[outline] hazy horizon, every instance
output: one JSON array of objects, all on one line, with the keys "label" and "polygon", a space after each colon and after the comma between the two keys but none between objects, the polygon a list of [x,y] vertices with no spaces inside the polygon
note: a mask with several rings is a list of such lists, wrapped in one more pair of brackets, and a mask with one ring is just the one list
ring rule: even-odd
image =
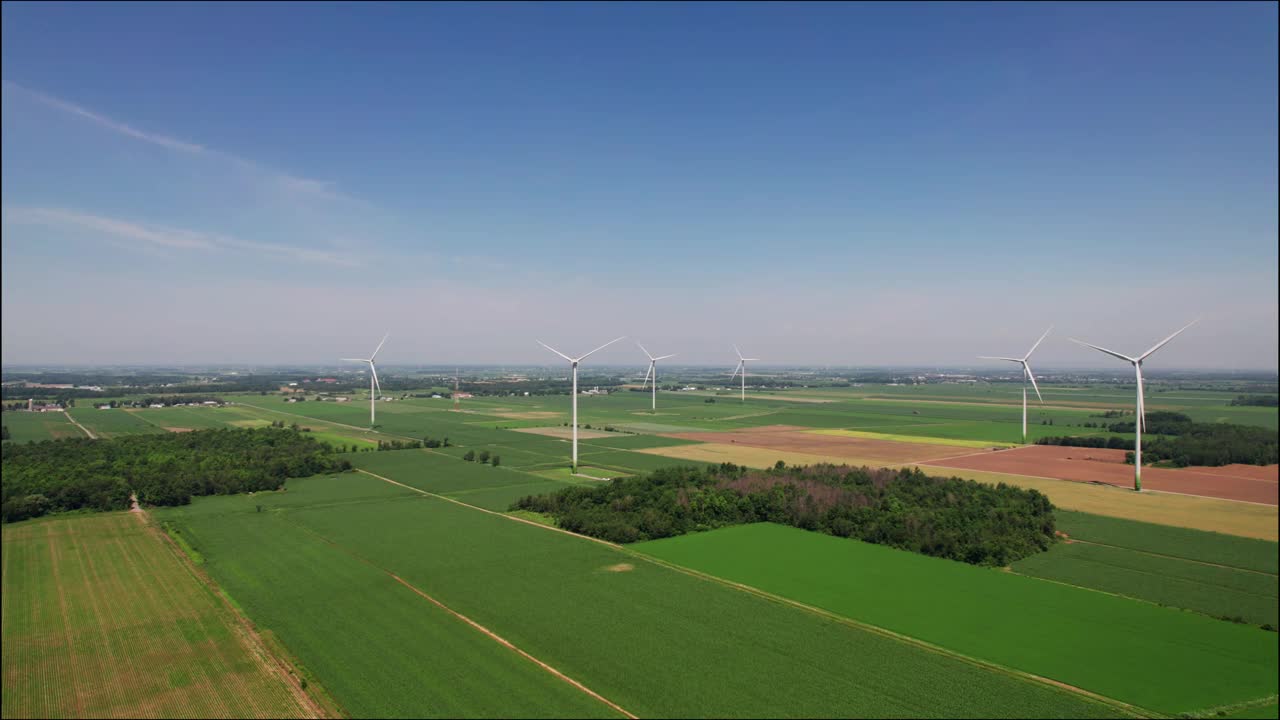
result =
[{"label": "hazy horizon", "polygon": [[[1198,316],[1202,321],[1147,361],[1148,369],[1274,370],[1279,363],[1276,4],[778,5],[85,5],[4,4],[0,364],[313,364],[368,353],[390,328],[384,363],[556,364],[536,339],[576,355],[624,333],[681,362],[733,365],[733,342],[764,365],[982,367],[977,355],[1022,355],[1049,324],[1057,325],[1032,365],[1107,369],[1112,360],[1066,341],[1069,336],[1135,355]],[[587,365],[631,364],[640,352],[629,340],[588,359]]]}]

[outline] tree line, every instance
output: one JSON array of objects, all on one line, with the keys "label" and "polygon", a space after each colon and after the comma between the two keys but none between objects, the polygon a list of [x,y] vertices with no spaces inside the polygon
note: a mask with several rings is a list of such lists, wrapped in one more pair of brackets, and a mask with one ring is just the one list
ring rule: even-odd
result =
[{"label": "tree line", "polygon": [[183,505],[195,496],[279,489],[287,478],[349,470],[350,462],[337,456],[333,448],[290,427],[204,429],[185,433],[145,434],[94,440],[79,438],[4,445],[2,449],[2,480],[0,484],[0,517],[5,523],[51,513],[78,510],[119,510],[129,508],[131,494],[136,494],[140,502],[153,505]]},{"label": "tree line", "polygon": [[[1198,466],[1213,467],[1236,463],[1258,465],[1268,465],[1277,463],[1277,436],[1275,431],[1266,428],[1228,423],[1197,423],[1186,414],[1170,411],[1156,411],[1147,414],[1143,452],[1143,463],[1163,463],[1177,467]],[[1127,462],[1134,463],[1134,441],[1129,438],[1096,436],[1075,437],[1045,437],[1037,439],[1036,444],[1128,450]],[[1107,425],[1108,431],[1115,433],[1133,433],[1137,427],[1134,419]]]},{"label": "tree line", "polygon": [[563,529],[621,543],[644,541],[743,523],[773,522],[974,564],[1002,566],[1048,548],[1055,540],[1055,522],[1050,499],[1037,491],[927,475],[916,468],[888,469],[827,465],[787,467],[780,462],[772,469],[762,471],[726,464],[704,467],[668,467],[641,477],[617,478],[604,485],[570,487],[555,493],[521,498],[511,508],[550,514]]},{"label": "tree line", "polygon": [[1280,403],[1280,396],[1274,395],[1259,395],[1255,394],[1245,395],[1241,394],[1229,402],[1229,406],[1248,406],[1277,407]]}]

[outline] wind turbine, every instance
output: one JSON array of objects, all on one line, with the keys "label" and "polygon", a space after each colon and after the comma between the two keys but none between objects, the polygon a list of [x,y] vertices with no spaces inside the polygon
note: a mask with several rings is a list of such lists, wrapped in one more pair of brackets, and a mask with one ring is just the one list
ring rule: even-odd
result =
[{"label": "wind turbine", "polygon": [[[637,342],[638,347],[643,351],[650,361],[650,366],[645,378],[645,383],[648,383],[651,376],[653,381],[652,396],[652,411],[656,413],[656,361],[666,359],[676,356],[673,354],[655,357],[649,354],[647,350],[641,344]],[[643,390],[644,384],[641,385]]]},{"label": "wind turbine", "polygon": [[990,359],[1001,360],[1019,363],[1023,371],[1022,406],[1022,443],[1027,444],[1027,400],[1026,383],[1029,379],[1042,406],[1043,400],[1028,362],[1031,355],[1052,329],[1052,325],[1022,358],[997,357],[989,356],[978,356],[982,359]]},{"label": "wind turbine", "polygon": [[341,358],[345,361],[363,362],[368,364],[371,374],[370,383],[370,427],[373,428],[375,424],[375,420],[377,393],[380,393],[380,384],[376,373],[375,362],[376,355],[389,337],[389,331],[384,337],[370,357],[366,359],[358,358]]},{"label": "wind turbine", "polygon": [[566,355],[544,343],[537,341],[540,345],[565,359],[571,364],[572,372],[572,470],[576,473],[578,462],[578,433],[577,410],[578,395],[577,388],[577,374],[579,363],[586,358],[604,348],[623,339],[626,336],[615,339],[585,354],[575,358]]},{"label": "wind turbine", "polygon": [[745,388],[746,366],[746,362],[751,361],[759,361],[759,358],[747,358],[743,357],[738,347],[734,345],[735,352],[739,358],[739,362],[730,378],[731,381],[741,370],[742,403],[745,402]]},{"label": "wind turbine", "polygon": [[1141,491],[1141,442],[1142,432],[1145,428],[1145,411],[1143,378],[1141,370],[1143,362],[1150,356],[1177,336],[1196,323],[1198,318],[1172,334],[1152,347],[1141,355],[1135,358],[1072,338],[1073,342],[1099,351],[1130,363],[1135,368],[1136,384],[1136,400],[1135,449],[1134,460],[1135,470],[1134,487],[1135,491]]}]

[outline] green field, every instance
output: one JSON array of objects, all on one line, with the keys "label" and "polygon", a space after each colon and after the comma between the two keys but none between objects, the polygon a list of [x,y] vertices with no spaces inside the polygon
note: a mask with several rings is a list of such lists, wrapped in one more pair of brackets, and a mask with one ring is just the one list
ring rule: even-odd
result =
[{"label": "green field", "polygon": [[1277,691],[1277,636],[1256,628],[1083,589],[777,525],[756,524],[682,536],[636,545],[636,549],[667,561],[741,583],[986,660],[1053,679],[1161,713],[1195,712],[1274,696]]},{"label": "green field", "polygon": [[1080,512],[1056,510],[1057,529],[1074,539],[1136,550],[1190,560],[1221,565],[1275,575],[1280,572],[1280,545],[1274,542],[1116,518]]},{"label": "green field", "polygon": [[19,412],[3,412],[3,423],[9,430],[11,436],[9,442],[27,442],[65,438],[86,437],[84,433],[68,420],[64,412]]},{"label": "green field", "polygon": [[1061,543],[1047,551],[1014,563],[1013,568],[1018,573],[1136,598],[1163,605],[1197,611],[1218,618],[1237,618],[1255,625],[1279,626],[1277,576],[1170,557],[1160,556],[1124,548],[1077,542]]},{"label": "green field", "polygon": [[1067,533],[1074,542],[1055,546],[1047,552],[1027,558],[1013,565],[1017,572],[1205,613],[1218,618],[1238,618],[1251,624],[1278,626],[1277,543],[1060,510],[1056,512],[1059,530]]},{"label": "green field", "polygon": [[72,417],[91,431],[98,437],[107,438],[136,434],[165,432],[164,427],[144,419],[139,411],[135,412],[122,409],[99,410],[92,407],[79,407],[68,410]]},{"label": "green field", "polygon": [[3,531],[3,717],[314,717],[313,704],[272,670],[263,645],[243,629],[231,610],[193,574],[159,532],[131,513],[115,513],[49,518],[6,526]]},{"label": "green field", "polygon": [[[404,490],[363,474],[289,481],[287,493],[197,499],[191,506],[160,511],[206,559],[206,568],[261,627],[270,629],[353,715],[504,714],[603,714],[603,705],[580,705],[572,694],[557,694],[563,683],[531,688],[516,674],[517,668],[501,661],[512,653],[461,622],[438,622],[425,600],[386,578],[390,572],[631,712],[641,716],[947,716],[1070,717],[1114,715],[1116,710],[1064,690],[988,669],[658,565],[603,544]],[[416,471],[392,463],[379,469],[408,482]],[[537,699],[515,711],[504,704]]]}]

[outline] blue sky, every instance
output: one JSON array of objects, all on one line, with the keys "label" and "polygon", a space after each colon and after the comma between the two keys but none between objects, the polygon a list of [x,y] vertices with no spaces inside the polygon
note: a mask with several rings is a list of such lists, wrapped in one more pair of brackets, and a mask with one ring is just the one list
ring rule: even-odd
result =
[{"label": "blue sky", "polygon": [[[414,4],[3,4],[3,357],[4,362],[300,362],[348,355],[392,330],[387,362],[522,362],[552,359],[533,339],[584,350],[621,333],[698,364],[730,359],[732,341],[767,361],[858,364],[968,364],[976,354],[1013,354],[1054,323],[1043,363],[1106,365],[1064,339],[1069,335],[1137,352],[1198,315],[1204,321],[1160,354],[1175,367],[1277,367],[1277,5],[1273,4]],[[624,347],[601,352],[601,362],[631,362],[639,351]]]}]

